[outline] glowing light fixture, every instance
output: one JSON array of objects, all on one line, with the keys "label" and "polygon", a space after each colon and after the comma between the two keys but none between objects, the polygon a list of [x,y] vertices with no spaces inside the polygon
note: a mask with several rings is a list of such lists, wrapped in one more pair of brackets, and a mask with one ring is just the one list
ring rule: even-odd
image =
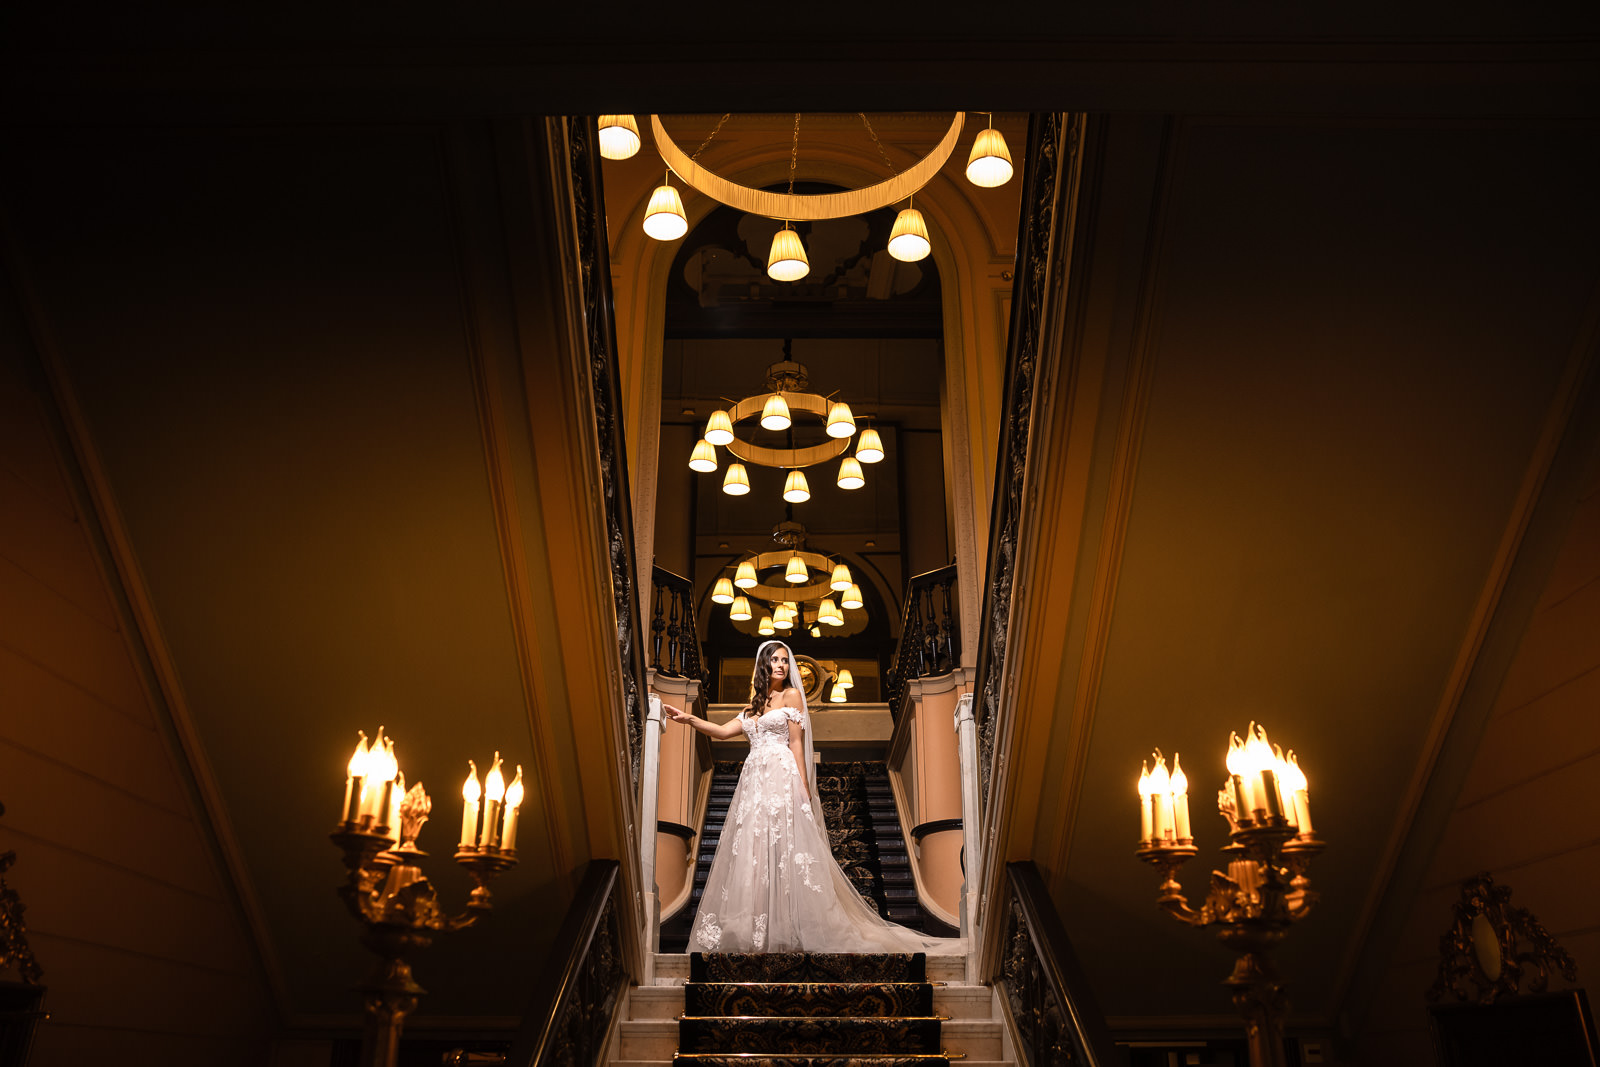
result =
[{"label": "glowing light fixture", "polygon": [[759,583],[753,560],[745,559],[738,564],[733,582],[734,585],[741,589],[751,589]]},{"label": "glowing light fixture", "polygon": [[689,463],[691,469],[701,473],[707,473],[715,471],[718,466],[714,447],[706,439],[701,439],[694,447]]},{"label": "glowing light fixture", "polygon": [[729,463],[724,479],[723,492],[728,495],[741,496],[750,493],[750,488],[747,473],[743,464],[738,462]]},{"label": "glowing light fixture", "polygon": [[892,257],[903,262],[914,262],[924,259],[930,254],[931,246],[925,221],[920,211],[909,206],[898,213],[887,244],[887,249]]},{"label": "glowing light fixture", "polygon": [[637,153],[642,143],[637,122],[632,114],[600,115],[598,119],[598,139],[600,153],[604,158],[618,160],[630,158]]},{"label": "glowing light fixture", "polygon": [[833,703],[843,703],[848,701],[848,695],[845,689],[836,681],[831,692],[829,700]]},{"label": "glowing light fixture", "polygon": [[835,627],[845,625],[842,613],[838,606],[831,597],[822,600],[819,604],[817,614],[817,619],[819,623]]},{"label": "glowing light fixture", "polygon": [[847,667],[839,671],[835,684],[836,687],[842,688],[847,690],[854,687],[854,683],[852,673]]},{"label": "glowing light fixture", "polygon": [[788,631],[793,628],[793,620],[792,616],[781,610],[773,615],[773,625],[776,630]]},{"label": "glowing light fixture", "polygon": [[855,431],[854,419],[849,405],[841,401],[833,403],[829,413],[826,425],[826,432],[830,437],[839,438],[849,438]]},{"label": "glowing light fixture", "polygon": [[864,602],[859,585],[853,584],[841,596],[840,604],[843,608],[852,610],[863,608]]},{"label": "glowing light fixture", "polygon": [[804,502],[810,499],[809,487],[803,471],[798,469],[793,469],[787,477],[783,494],[783,499],[792,503]]},{"label": "glowing light fixture", "polygon": [[786,224],[776,233],[770,250],[767,270],[768,276],[777,281],[797,281],[809,274],[809,262],[799,235]]},{"label": "glowing light fixture", "polygon": [[855,457],[847,456],[841,460],[837,478],[838,487],[848,490],[860,489],[865,483],[864,475],[859,461]]},{"label": "glowing light fixture", "polygon": [[648,236],[661,241],[671,241],[682,237],[687,232],[688,226],[681,198],[677,190],[665,182],[653,190],[646,210],[643,227]]},{"label": "glowing light fixture", "polygon": [[716,410],[709,416],[705,432],[703,436],[707,443],[718,446],[726,446],[734,440],[731,418],[726,410]]},{"label": "glowing light fixture", "polygon": [[714,603],[729,605],[733,603],[735,598],[732,582],[726,577],[721,577],[715,583],[711,598]]},{"label": "glowing light fixture", "polygon": [[992,114],[989,128],[979,132],[970,155],[966,170],[967,179],[979,187],[992,188],[1005,184],[1014,173],[1010,154],[1002,134],[992,128]]},{"label": "glowing light fixture", "polygon": [[806,584],[809,580],[809,571],[803,559],[797,555],[793,555],[790,560],[785,570],[785,580],[791,584]]},{"label": "glowing light fixture", "polygon": [[838,563],[833,570],[830,582],[830,589],[842,592],[848,590],[853,583],[851,575],[847,565],[843,563]]},{"label": "glowing light fixture", "polygon": [[788,429],[792,422],[788,405],[780,393],[774,393],[766,402],[760,420],[760,425],[765,429],[777,431]]},{"label": "glowing light fixture", "polygon": [[758,633],[763,636],[770,636],[774,634],[775,630],[773,618],[769,615],[763,615],[758,626]]},{"label": "glowing light fixture", "polygon": [[741,595],[734,598],[729,617],[734,621],[748,621],[752,616],[750,605],[747,597]]},{"label": "glowing light fixture", "polygon": [[881,439],[877,431],[869,426],[861,431],[859,435],[855,458],[863,463],[875,463],[880,461],[885,457]]}]

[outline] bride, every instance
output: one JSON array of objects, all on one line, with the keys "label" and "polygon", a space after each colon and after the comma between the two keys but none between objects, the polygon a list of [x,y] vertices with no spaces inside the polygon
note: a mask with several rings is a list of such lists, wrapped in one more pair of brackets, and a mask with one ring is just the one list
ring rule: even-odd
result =
[{"label": "bride", "polygon": [[716,739],[732,739],[742,732],[751,742],[692,928],[690,950],[709,952],[963,952],[962,940],[930,937],[883,919],[859,893],[834,860],[817,796],[812,731],[797,667],[787,645],[769,640],[757,651],[750,702],[737,717],[721,726],[664,704],[671,719]]}]

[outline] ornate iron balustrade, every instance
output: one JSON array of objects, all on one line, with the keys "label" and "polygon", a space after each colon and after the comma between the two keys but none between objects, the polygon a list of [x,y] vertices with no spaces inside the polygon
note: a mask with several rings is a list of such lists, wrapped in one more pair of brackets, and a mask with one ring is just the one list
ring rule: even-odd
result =
[{"label": "ornate iron balustrade", "polygon": [[638,787],[643,736],[645,681],[645,650],[635,585],[635,551],[622,418],[622,405],[610,281],[609,250],[605,226],[603,190],[594,116],[550,120],[564,126],[581,280],[591,398],[595,409],[597,455],[604,496],[613,603],[616,619],[632,784]]},{"label": "ornate iron balustrade", "polygon": [[648,665],[660,674],[703,680],[704,668],[695,625],[693,581],[655,565],[652,571],[651,653]]},{"label": "ornate iron balustrade", "polygon": [[1104,1067],[1119,1062],[1110,1034],[1046,888],[1032,861],[1007,863],[1010,903],[999,984],[1004,994],[1002,999],[1019,1039],[1019,1051],[1027,1067]]},{"label": "ornate iron balustrade", "polygon": [[530,1007],[505,1062],[520,1067],[585,1067],[604,1062],[606,1040],[614,1017],[622,1005],[629,978],[621,956],[625,933],[615,899],[620,866],[617,860],[594,860],[589,863],[581,886],[547,960],[556,967],[539,969],[546,977]]},{"label": "ornate iron balustrade", "polygon": [[960,662],[960,636],[955,604],[957,568],[952,564],[914,577],[908,584],[900,640],[886,675],[886,692],[892,714],[897,714],[906,683],[913,679],[946,673],[955,669]]},{"label": "ornate iron balustrade", "polygon": [[995,754],[996,718],[1008,644],[1008,629],[1031,432],[1035,382],[1038,372],[1045,313],[1051,297],[1050,267],[1054,256],[1063,252],[1067,195],[1070,191],[1068,177],[1081,138],[1081,116],[1050,112],[1033,115],[1029,124],[1026,173],[1018,237],[1001,432],[993,500],[977,664],[979,762],[982,803],[987,803]]}]

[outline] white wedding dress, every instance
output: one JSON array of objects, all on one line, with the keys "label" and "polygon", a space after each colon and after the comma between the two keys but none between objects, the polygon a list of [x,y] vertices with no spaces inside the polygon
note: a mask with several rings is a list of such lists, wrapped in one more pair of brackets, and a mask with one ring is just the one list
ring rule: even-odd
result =
[{"label": "white wedding dress", "polygon": [[[809,718],[806,710],[780,706],[739,720],[751,746],[734,793],[691,932],[689,951],[711,952],[958,953],[965,950],[964,939],[930,937],[883,919],[859,893],[834,859],[816,793]],[[805,732],[811,799],[789,744],[789,722],[800,722]],[[791,666],[791,685],[798,689],[798,675]]]}]

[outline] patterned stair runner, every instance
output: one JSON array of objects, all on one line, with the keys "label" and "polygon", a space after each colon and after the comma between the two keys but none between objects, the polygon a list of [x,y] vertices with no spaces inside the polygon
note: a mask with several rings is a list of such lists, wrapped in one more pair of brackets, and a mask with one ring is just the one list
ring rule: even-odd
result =
[{"label": "patterned stair runner", "polygon": [[[938,936],[956,936],[959,932],[930,915],[919,903],[909,857],[886,768],[881,761],[818,764],[818,788],[835,859],[860,892],[885,919]],[[698,853],[693,887],[687,905],[661,926],[660,952],[686,952],[690,930],[743,762],[726,760],[715,765]]]},{"label": "patterned stair runner", "polygon": [[941,1019],[932,1013],[933,986],[926,979],[926,958],[921,954],[856,955],[791,953],[694,955],[690,955],[690,970],[675,1062],[720,1067],[757,1064],[764,1067],[948,1067],[949,1061],[942,1050]]}]

